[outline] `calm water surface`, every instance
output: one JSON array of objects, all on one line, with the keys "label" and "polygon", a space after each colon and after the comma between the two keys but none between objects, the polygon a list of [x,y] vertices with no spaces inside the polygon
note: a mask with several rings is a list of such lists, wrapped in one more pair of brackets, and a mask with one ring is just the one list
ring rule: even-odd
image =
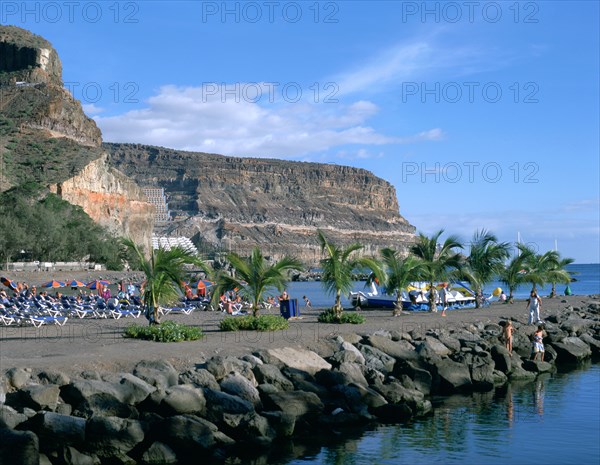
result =
[{"label": "calm water surface", "polygon": [[341,465],[384,464],[470,464],[495,465],[514,464],[551,465],[555,464],[598,465],[600,461],[600,365],[596,364],[583,370],[541,378],[533,383],[522,385],[514,384],[495,393],[477,394],[469,397],[459,396],[435,400],[435,414],[409,425],[384,426],[364,433],[360,438],[347,440],[321,448],[316,452],[292,460],[270,462],[290,465],[313,464]]}]

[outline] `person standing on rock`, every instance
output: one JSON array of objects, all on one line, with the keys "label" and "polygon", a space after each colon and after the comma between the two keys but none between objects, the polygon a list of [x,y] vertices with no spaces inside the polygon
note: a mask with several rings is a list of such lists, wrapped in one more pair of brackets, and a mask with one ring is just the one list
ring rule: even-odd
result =
[{"label": "person standing on rock", "polygon": [[530,297],[527,301],[527,307],[529,310],[529,317],[528,324],[535,324],[541,322],[540,313],[542,302],[541,298],[540,298],[535,289],[531,291]]},{"label": "person standing on rock", "polygon": [[512,355],[513,338],[513,334],[514,328],[512,324],[511,320],[508,320],[505,325],[503,331],[503,337],[505,344],[505,346],[509,352],[510,355]]},{"label": "person standing on rock", "polygon": [[533,355],[533,361],[537,360],[539,354],[540,361],[544,362],[544,353],[545,351],[543,341],[544,330],[542,325],[538,325],[538,329],[533,336],[533,345],[532,349]]}]

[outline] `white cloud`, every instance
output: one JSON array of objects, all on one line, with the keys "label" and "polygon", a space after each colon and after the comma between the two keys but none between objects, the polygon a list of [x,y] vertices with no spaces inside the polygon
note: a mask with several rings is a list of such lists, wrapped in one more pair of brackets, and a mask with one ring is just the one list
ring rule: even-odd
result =
[{"label": "white cloud", "polygon": [[[378,108],[373,102],[361,100],[348,105],[319,103],[300,101],[296,103],[285,102],[281,99],[265,105],[244,93],[243,84],[239,84],[239,94],[227,94],[222,86],[183,87],[165,86],[149,99],[147,107],[116,116],[94,118],[103,132],[104,140],[115,142],[131,142],[165,146],[183,150],[213,152],[229,155],[273,157],[298,157],[321,152],[347,145],[372,146],[412,143],[440,139],[442,135],[440,128],[429,129],[417,134],[401,137],[384,135],[367,124],[367,120],[377,114]],[[356,156],[368,158],[366,147],[361,153],[359,148]]]},{"label": "white cloud", "polygon": [[99,107],[92,103],[88,104],[82,104],[82,108],[84,112],[88,115],[97,115],[105,111],[105,109],[101,107]]},{"label": "white cloud", "polygon": [[438,80],[443,72],[454,77],[477,72],[489,68],[489,58],[475,46],[460,47],[456,46],[452,47],[440,45],[435,37],[430,37],[425,40],[401,43],[379,52],[366,63],[362,64],[354,69],[340,74],[330,79],[339,86],[339,95],[344,95],[360,92],[377,93],[390,88],[396,88],[415,79],[431,78],[435,76]]}]

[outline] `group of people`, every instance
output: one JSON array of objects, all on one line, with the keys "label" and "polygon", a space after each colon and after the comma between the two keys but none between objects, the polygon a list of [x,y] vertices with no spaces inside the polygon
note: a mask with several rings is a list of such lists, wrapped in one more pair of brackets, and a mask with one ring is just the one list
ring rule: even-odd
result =
[{"label": "group of people", "polygon": [[[538,324],[537,328],[531,337],[532,347],[532,360],[544,361],[544,356],[545,350],[543,342],[544,334],[544,329],[543,322],[540,318],[540,312],[542,304],[542,300],[535,289],[533,289],[527,302],[527,306],[529,313],[528,324]],[[503,334],[503,339],[506,347],[510,355],[512,355],[514,326],[509,319],[504,325]]]}]

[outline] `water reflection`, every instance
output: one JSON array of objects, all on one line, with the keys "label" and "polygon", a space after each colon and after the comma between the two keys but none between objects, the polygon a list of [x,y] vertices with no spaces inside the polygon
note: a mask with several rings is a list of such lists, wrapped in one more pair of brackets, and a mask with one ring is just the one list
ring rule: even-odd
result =
[{"label": "water reflection", "polygon": [[600,463],[600,426],[597,418],[600,407],[600,365],[595,365],[586,370],[566,374],[542,375],[535,382],[510,384],[493,392],[474,394],[470,396],[453,396],[434,399],[435,411],[432,416],[408,425],[387,426],[368,431],[361,436],[337,443],[333,441],[320,451],[286,463],[296,465],[309,463],[334,465],[343,464],[454,463],[485,463],[489,465],[509,463],[579,464]]}]

